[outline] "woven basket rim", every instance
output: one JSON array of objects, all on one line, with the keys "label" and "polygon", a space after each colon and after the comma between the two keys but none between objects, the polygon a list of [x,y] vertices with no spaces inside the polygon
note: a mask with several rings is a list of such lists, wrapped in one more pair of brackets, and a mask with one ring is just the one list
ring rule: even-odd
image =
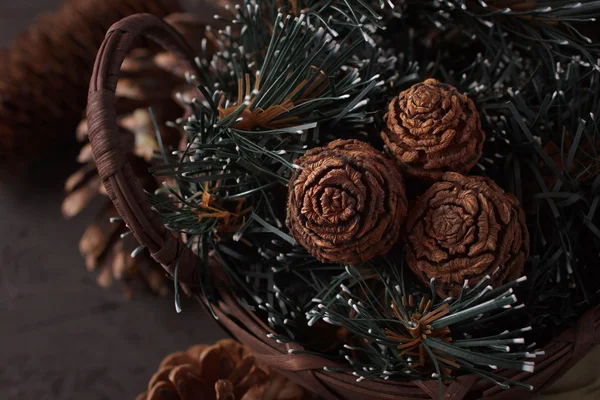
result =
[{"label": "woven basket rim", "polygon": [[[197,282],[197,263],[201,261],[182,241],[167,230],[153,211],[128,162],[124,149],[121,145],[116,121],[115,104],[115,91],[121,65],[135,38],[144,36],[177,55],[190,71],[197,72],[190,47],[174,28],[159,18],[149,14],[136,14],[123,19],[110,28],[96,58],[89,90],[87,114],[90,140],[98,171],[109,196],[121,216],[140,244],[148,248],[152,256],[172,276],[175,271],[175,266],[179,259],[178,278],[185,291],[192,292],[187,284]],[[404,382],[377,380],[356,382],[356,377],[350,373],[327,371],[323,367],[336,367],[335,363],[321,356],[303,353],[303,347],[296,343],[280,344],[267,336],[273,332],[257,317],[241,307],[230,290],[219,288],[220,301],[212,307],[218,318],[218,322],[234,337],[252,350],[257,359],[326,399],[438,399],[438,386],[437,380]],[[532,373],[517,371],[497,371],[501,375],[532,385],[538,390],[555,381],[585,355],[593,345],[600,344],[600,305],[581,315],[577,329],[567,329],[544,347],[546,354],[536,360],[536,371]],[[464,375],[444,385],[444,399],[459,400],[476,391],[486,399],[513,399],[517,395],[527,396],[530,392],[518,386],[505,391],[488,380],[471,375]],[[207,300],[196,294],[197,299],[208,308]]]}]

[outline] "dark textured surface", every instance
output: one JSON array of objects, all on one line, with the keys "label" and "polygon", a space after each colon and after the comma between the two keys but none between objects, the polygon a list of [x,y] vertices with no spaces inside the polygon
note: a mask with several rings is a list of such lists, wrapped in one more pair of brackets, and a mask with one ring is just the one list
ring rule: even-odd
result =
[{"label": "dark textured surface", "polygon": [[6,47],[17,33],[23,30],[30,24],[34,22],[36,17],[42,12],[52,10],[60,4],[60,0],[23,0],[18,2],[11,0],[0,0],[0,48]]},{"label": "dark textured surface", "polygon": [[[184,312],[175,314],[172,297],[161,298],[138,292],[132,301],[125,300],[119,289],[103,290],[97,286],[92,275],[86,272],[76,246],[86,224],[95,216],[93,208],[73,221],[64,221],[60,214],[64,180],[74,169],[75,148],[67,153],[49,156],[18,178],[0,185],[0,400],[132,399],[143,389],[162,358],[168,353],[196,343],[213,342],[224,335],[211,318],[190,301],[184,303]],[[0,47],[8,44],[14,35],[32,22],[37,14],[59,4],[56,0],[26,0],[19,3],[0,0]]]}]

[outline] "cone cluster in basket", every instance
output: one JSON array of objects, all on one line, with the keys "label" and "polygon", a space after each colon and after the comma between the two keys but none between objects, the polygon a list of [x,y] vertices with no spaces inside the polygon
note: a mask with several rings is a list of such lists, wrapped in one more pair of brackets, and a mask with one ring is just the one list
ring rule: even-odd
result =
[{"label": "cone cluster in basket", "polygon": [[[287,209],[287,224],[294,238],[320,261],[356,265],[388,253],[401,237],[401,230],[406,232],[404,243],[409,267],[427,286],[432,278],[437,281],[437,292],[443,298],[458,296],[465,281],[477,282],[487,275],[492,276],[492,286],[520,277],[529,252],[529,238],[524,213],[514,196],[503,191],[489,178],[463,176],[477,163],[481,155],[485,135],[481,130],[479,115],[472,100],[461,94],[452,86],[429,79],[410,87],[391,101],[382,133],[388,154],[398,162],[393,162],[368,144],[357,140],[336,140],[326,146],[312,149],[296,161],[299,170],[290,180]],[[436,181],[414,204],[405,223],[407,203],[403,178],[405,174],[417,179]]]},{"label": "cone cluster in basket", "polygon": [[40,17],[36,24],[20,35],[2,55],[0,63],[0,140],[0,169],[13,170],[54,145],[70,138],[84,112],[88,86],[95,57],[109,27],[122,18],[135,13],[151,13],[162,17],[180,10],[177,0],[67,0],[56,12]]},{"label": "cone cluster in basket", "polygon": [[222,340],[212,345],[200,345],[192,346],[184,352],[177,352],[169,355],[161,363],[158,370],[149,381],[147,391],[139,395],[135,400],[201,400],[205,399],[228,400],[302,400],[310,398],[303,389],[271,369],[260,367],[248,348],[232,340]]}]

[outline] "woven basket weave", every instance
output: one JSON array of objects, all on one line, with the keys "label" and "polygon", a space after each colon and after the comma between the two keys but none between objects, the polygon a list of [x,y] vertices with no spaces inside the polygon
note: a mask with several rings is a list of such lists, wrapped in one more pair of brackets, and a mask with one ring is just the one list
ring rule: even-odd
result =
[{"label": "woven basket weave", "polygon": [[[127,161],[125,150],[121,146],[115,111],[115,90],[122,62],[135,39],[141,35],[156,42],[167,50],[174,52],[191,71],[195,70],[191,49],[174,29],[157,17],[147,14],[138,14],[124,19],[111,27],[99,51],[91,78],[87,110],[92,148],[100,176],[112,201],[139,242],[147,247],[156,261],[162,264],[168,273],[173,274],[176,260],[180,259],[178,277],[183,284],[196,282],[198,257],[164,226],[151,208]],[[348,373],[325,371],[324,367],[339,366],[331,361],[315,355],[295,354],[295,350],[303,350],[299,344],[279,344],[266,336],[272,332],[261,320],[241,307],[231,293],[222,287],[218,292],[220,299],[214,308],[220,323],[235,338],[252,349],[256,357],[265,364],[278,369],[289,378],[326,399],[438,399],[438,381],[393,382],[380,380],[356,382],[356,377]],[[531,385],[540,390],[552,383],[561,376],[587,353],[593,345],[600,344],[600,305],[581,316],[577,328],[565,331],[545,347],[545,355],[537,359],[535,372],[499,371],[502,375]],[[486,380],[472,375],[464,375],[444,386],[443,399],[457,400],[473,398],[494,399],[525,399],[531,392],[518,387],[505,391]],[[215,279],[219,279],[219,269],[215,267]]]}]

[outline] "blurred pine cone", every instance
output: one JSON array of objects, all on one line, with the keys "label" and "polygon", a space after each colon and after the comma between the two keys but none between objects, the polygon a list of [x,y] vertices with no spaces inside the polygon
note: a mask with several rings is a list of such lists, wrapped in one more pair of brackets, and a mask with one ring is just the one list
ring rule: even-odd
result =
[{"label": "blurred pine cone", "polygon": [[[176,94],[193,90],[186,85],[183,70],[173,54],[162,52],[157,52],[149,48],[137,48],[123,61],[121,78],[117,86],[117,117],[123,145],[130,151],[129,161],[138,180],[145,190],[152,192],[158,187],[158,182],[148,171],[155,153],[159,148],[149,108],[156,118],[165,147],[178,147],[181,137],[179,131],[165,126],[167,121],[174,121],[185,112]],[[112,203],[106,198],[104,208],[82,236],[79,247],[88,269],[98,271],[98,283],[104,287],[110,286],[115,280],[124,282],[127,296],[132,296],[135,283],[141,280],[155,293],[168,294],[168,284],[163,268],[152,259],[146,249],[133,258],[131,254],[138,245],[133,235],[122,237],[128,232],[123,221],[117,218],[118,214]],[[69,219],[82,211],[99,194],[106,195],[92,156],[91,145],[87,141],[77,158],[84,165],[65,181],[66,196],[62,205],[62,214]],[[205,25],[200,17],[189,14],[173,14],[165,19],[180,31],[199,54]],[[87,121],[83,120],[77,129],[77,139],[84,142],[88,140]],[[109,223],[110,217],[115,222]]]},{"label": "blurred pine cone", "polygon": [[162,17],[180,10],[177,0],[66,0],[58,10],[39,18],[38,22],[20,35],[2,55],[0,65],[0,162],[1,172],[13,172],[30,159],[48,150],[48,146],[57,145],[70,138],[84,112],[90,76],[97,51],[111,25],[126,16],[137,13],[151,13]]},{"label": "blurred pine cone", "polygon": [[168,400],[188,399],[201,400],[205,399],[228,400],[296,400],[307,399],[308,395],[303,389],[272,370],[264,369],[256,364],[255,359],[247,348],[232,340],[222,340],[213,345],[196,345],[183,352],[174,353],[166,357],[160,365],[159,369],[150,380],[147,391],[139,395],[136,400]]}]

